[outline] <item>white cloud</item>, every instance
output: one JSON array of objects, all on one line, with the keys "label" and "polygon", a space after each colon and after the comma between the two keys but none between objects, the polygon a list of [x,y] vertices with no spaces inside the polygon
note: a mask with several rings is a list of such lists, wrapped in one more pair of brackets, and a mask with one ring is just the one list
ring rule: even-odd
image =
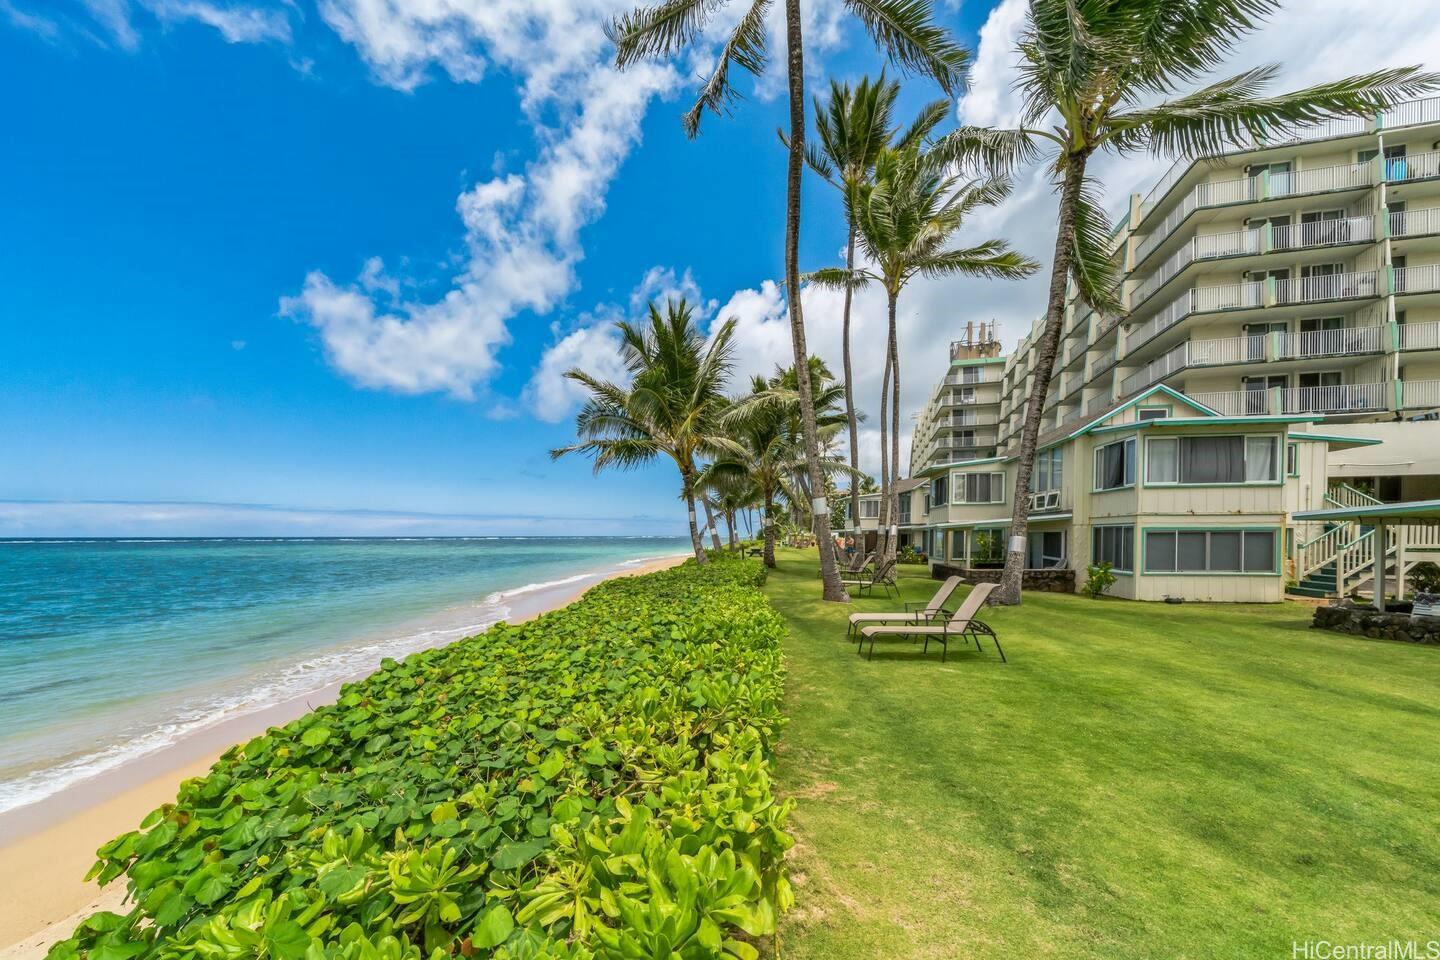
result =
[{"label": "white cloud", "polygon": [[970,88],[957,106],[961,121],[967,124],[986,126],[1013,126],[1017,122],[1020,102],[1010,83],[1018,55],[1015,48],[1026,21],[1028,10],[1028,0],[1003,0],[991,12],[979,33],[980,41],[971,70]]},{"label": "white cloud", "polygon": [[[281,8],[210,0],[134,0],[134,6],[149,13],[156,21],[166,25],[188,22],[203,24],[216,30],[229,43],[250,43],[268,41],[290,43],[291,30],[288,14]],[[141,34],[134,22],[132,0],[84,0],[84,4],[94,19],[122,49],[135,50],[141,42]]]},{"label": "white cloud", "polygon": [[32,32],[45,39],[52,41],[60,36],[60,25],[56,21],[20,8],[8,0],[0,0],[0,12],[15,27]]}]

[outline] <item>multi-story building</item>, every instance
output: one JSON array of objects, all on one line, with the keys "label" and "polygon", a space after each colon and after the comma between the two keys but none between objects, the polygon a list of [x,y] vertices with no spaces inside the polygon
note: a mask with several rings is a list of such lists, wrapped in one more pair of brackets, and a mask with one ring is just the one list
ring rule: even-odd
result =
[{"label": "multi-story building", "polygon": [[910,474],[917,475],[925,466],[994,456],[998,450],[1001,401],[1001,380],[1007,359],[1001,355],[994,322],[980,323],[977,332],[973,322],[967,325],[964,337],[951,343],[949,348],[950,366],[945,376],[935,388],[926,405],[916,416],[910,450]]},{"label": "multi-story building", "polygon": [[[1394,496],[1436,490],[1440,477],[1416,474],[1415,456],[1386,457],[1383,445],[1427,450],[1440,439],[1440,97],[1398,105],[1369,120],[1338,120],[1171,168],[1146,194],[1133,194],[1111,240],[1124,270],[1121,316],[1101,315],[1071,300],[1045,405],[1032,499],[1029,566],[1084,568],[1105,559],[1124,574],[1114,593],[1139,598],[1277,600],[1288,578],[1319,594],[1363,585],[1377,549],[1367,530],[1344,525],[1327,530],[1293,522],[1293,514],[1371,496],[1332,479],[1363,477],[1371,493]],[[956,410],[946,394],[955,364],[917,423],[911,474],[931,480],[927,543],[933,561],[986,566],[1003,560],[1013,464],[1036,365],[1040,320],[1013,353],[981,376],[999,375],[994,449],[954,448],[941,425]],[[1440,553],[1440,531],[1416,528],[1380,553],[1412,563]],[[1366,436],[1365,423],[1394,420],[1381,437]]]}]

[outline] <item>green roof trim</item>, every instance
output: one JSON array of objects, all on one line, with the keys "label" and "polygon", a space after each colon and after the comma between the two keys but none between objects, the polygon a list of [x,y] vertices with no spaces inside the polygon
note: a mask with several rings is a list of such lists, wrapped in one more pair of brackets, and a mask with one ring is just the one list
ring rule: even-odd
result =
[{"label": "green roof trim", "polygon": [[991,457],[941,464],[934,464],[914,473],[913,476],[929,476],[935,473],[947,471],[955,468],[1001,462],[1014,458],[1000,457]]},{"label": "green roof trim", "polygon": [[1337,435],[1331,435],[1312,433],[1289,433],[1288,438],[1293,441],[1310,441],[1348,444],[1358,446],[1367,446],[1383,444],[1383,440],[1374,438]]},{"label": "green roof trim", "polygon": [[1004,356],[997,357],[951,359],[951,366],[973,366],[1005,363],[1008,358]]},{"label": "green roof trim", "polygon": [[1157,394],[1162,394],[1187,405],[1209,418],[1219,417],[1217,411],[1163,384],[1156,384],[1119,406],[1107,411],[1069,434],[1044,445],[1037,447],[1037,451],[1061,445],[1097,428],[1098,425]]},{"label": "green roof trim", "polygon": [[1369,523],[1374,520],[1382,521],[1394,518],[1413,518],[1427,523],[1440,522],[1440,500],[1429,500],[1386,504],[1373,504],[1360,507],[1338,508],[1333,509],[1295,512],[1292,516],[1298,520],[1313,520],[1318,521],[1354,519],[1362,523]]},{"label": "green roof trim", "polygon": [[1317,422],[1324,418],[1316,415],[1259,415],[1251,416],[1176,418],[1162,418],[1111,425],[1094,428],[1091,433],[1111,433],[1123,431],[1143,429],[1156,426],[1166,427],[1187,426],[1218,426],[1252,424],[1297,423]]}]

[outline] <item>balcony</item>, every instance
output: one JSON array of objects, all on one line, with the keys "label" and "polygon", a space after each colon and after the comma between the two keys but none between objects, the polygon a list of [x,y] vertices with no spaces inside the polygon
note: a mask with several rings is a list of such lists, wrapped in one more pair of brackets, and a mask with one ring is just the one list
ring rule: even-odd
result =
[{"label": "balcony", "polygon": [[1121,395],[1127,396],[1185,369],[1246,363],[1364,355],[1385,352],[1387,341],[1387,327],[1372,325],[1338,329],[1185,341],[1127,378],[1121,383]]},{"label": "balcony", "polygon": [[1257,280],[1243,283],[1191,288],[1183,292],[1168,304],[1157,314],[1126,337],[1125,352],[1129,353],[1192,314],[1233,309],[1244,309],[1264,306],[1265,285]]},{"label": "balcony", "polygon": [[971,367],[947,375],[944,379],[944,384],[949,386],[964,385],[975,385],[988,382],[992,382],[985,376],[985,372],[979,368]]},{"label": "balcony", "polygon": [[1371,162],[1347,164],[1281,173],[1267,173],[1257,177],[1198,183],[1141,242],[1136,253],[1136,264],[1142,262],[1182,224],[1196,210],[1248,202],[1368,187],[1375,181]]},{"label": "balcony", "polygon": [[1401,406],[1405,409],[1423,409],[1440,407],[1440,380],[1423,380],[1419,381],[1402,381],[1401,386]]},{"label": "balcony", "polygon": [[1132,308],[1147,300],[1153,293],[1196,260],[1218,259],[1238,255],[1260,253],[1262,244],[1262,230],[1251,229],[1228,233],[1195,237],[1170,256],[1164,263],[1132,292],[1130,300]]},{"label": "balcony", "polygon": [[[1275,280],[1274,304],[1294,304],[1374,297],[1382,292],[1377,271],[1353,271],[1335,274]],[[1421,271],[1427,268],[1413,268]]]},{"label": "balcony", "polygon": [[1395,238],[1403,238],[1430,235],[1440,233],[1440,208],[1426,208],[1390,213],[1388,217],[1389,234]]},{"label": "balcony", "polygon": [[1399,347],[1400,351],[1427,350],[1440,350],[1440,320],[1422,323],[1404,324],[1398,325]]},{"label": "balcony", "polygon": [[1225,416],[1295,415],[1308,413],[1333,414],[1376,412],[1386,410],[1387,382],[1327,386],[1263,389],[1217,392],[1187,393],[1191,398]]},{"label": "balcony", "polygon": [[1384,178],[1387,183],[1404,183],[1440,177],[1440,151],[1398,157],[1386,157],[1383,162],[1383,170]]},{"label": "balcony", "polygon": [[1113,350],[1102,355],[1094,361],[1091,367],[1090,378],[1093,379],[1100,376],[1115,366],[1118,360],[1118,350]]},{"label": "balcony", "polygon": [[1430,123],[1440,123],[1440,97],[1432,97],[1397,104],[1381,112],[1378,125],[1382,129],[1386,129]]},{"label": "balcony", "polygon": [[1394,268],[1394,292],[1398,295],[1440,291],[1440,263],[1413,267]]},{"label": "balcony", "polygon": [[937,417],[932,423],[932,429],[937,431],[949,429],[979,426],[992,426],[998,422],[998,417],[992,413],[983,414],[972,411]]}]

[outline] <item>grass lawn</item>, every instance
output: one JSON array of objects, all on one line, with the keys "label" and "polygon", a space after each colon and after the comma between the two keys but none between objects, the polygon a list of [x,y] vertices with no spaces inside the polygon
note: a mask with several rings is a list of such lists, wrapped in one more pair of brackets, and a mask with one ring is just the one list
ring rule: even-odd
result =
[{"label": "grass lawn", "polygon": [[[952,643],[948,664],[904,640],[877,643],[874,661],[862,660],[845,638],[845,616],[854,609],[896,609],[898,602],[865,598],[849,608],[821,603],[814,551],[786,550],[766,590],[790,624],[785,729],[779,763],[779,794],[799,799],[792,822],[797,905],[784,922],[778,947],[785,958],[1126,957],[1290,957],[1292,940],[1325,939],[1338,943],[1419,938],[1440,940],[1440,648],[1362,640],[1308,629],[1309,608],[1298,605],[1163,605],[1028,594],[1023,607],[986,610],[1011,662]],[[928,598],[938,584],[905,567],[904,600]]]}]

